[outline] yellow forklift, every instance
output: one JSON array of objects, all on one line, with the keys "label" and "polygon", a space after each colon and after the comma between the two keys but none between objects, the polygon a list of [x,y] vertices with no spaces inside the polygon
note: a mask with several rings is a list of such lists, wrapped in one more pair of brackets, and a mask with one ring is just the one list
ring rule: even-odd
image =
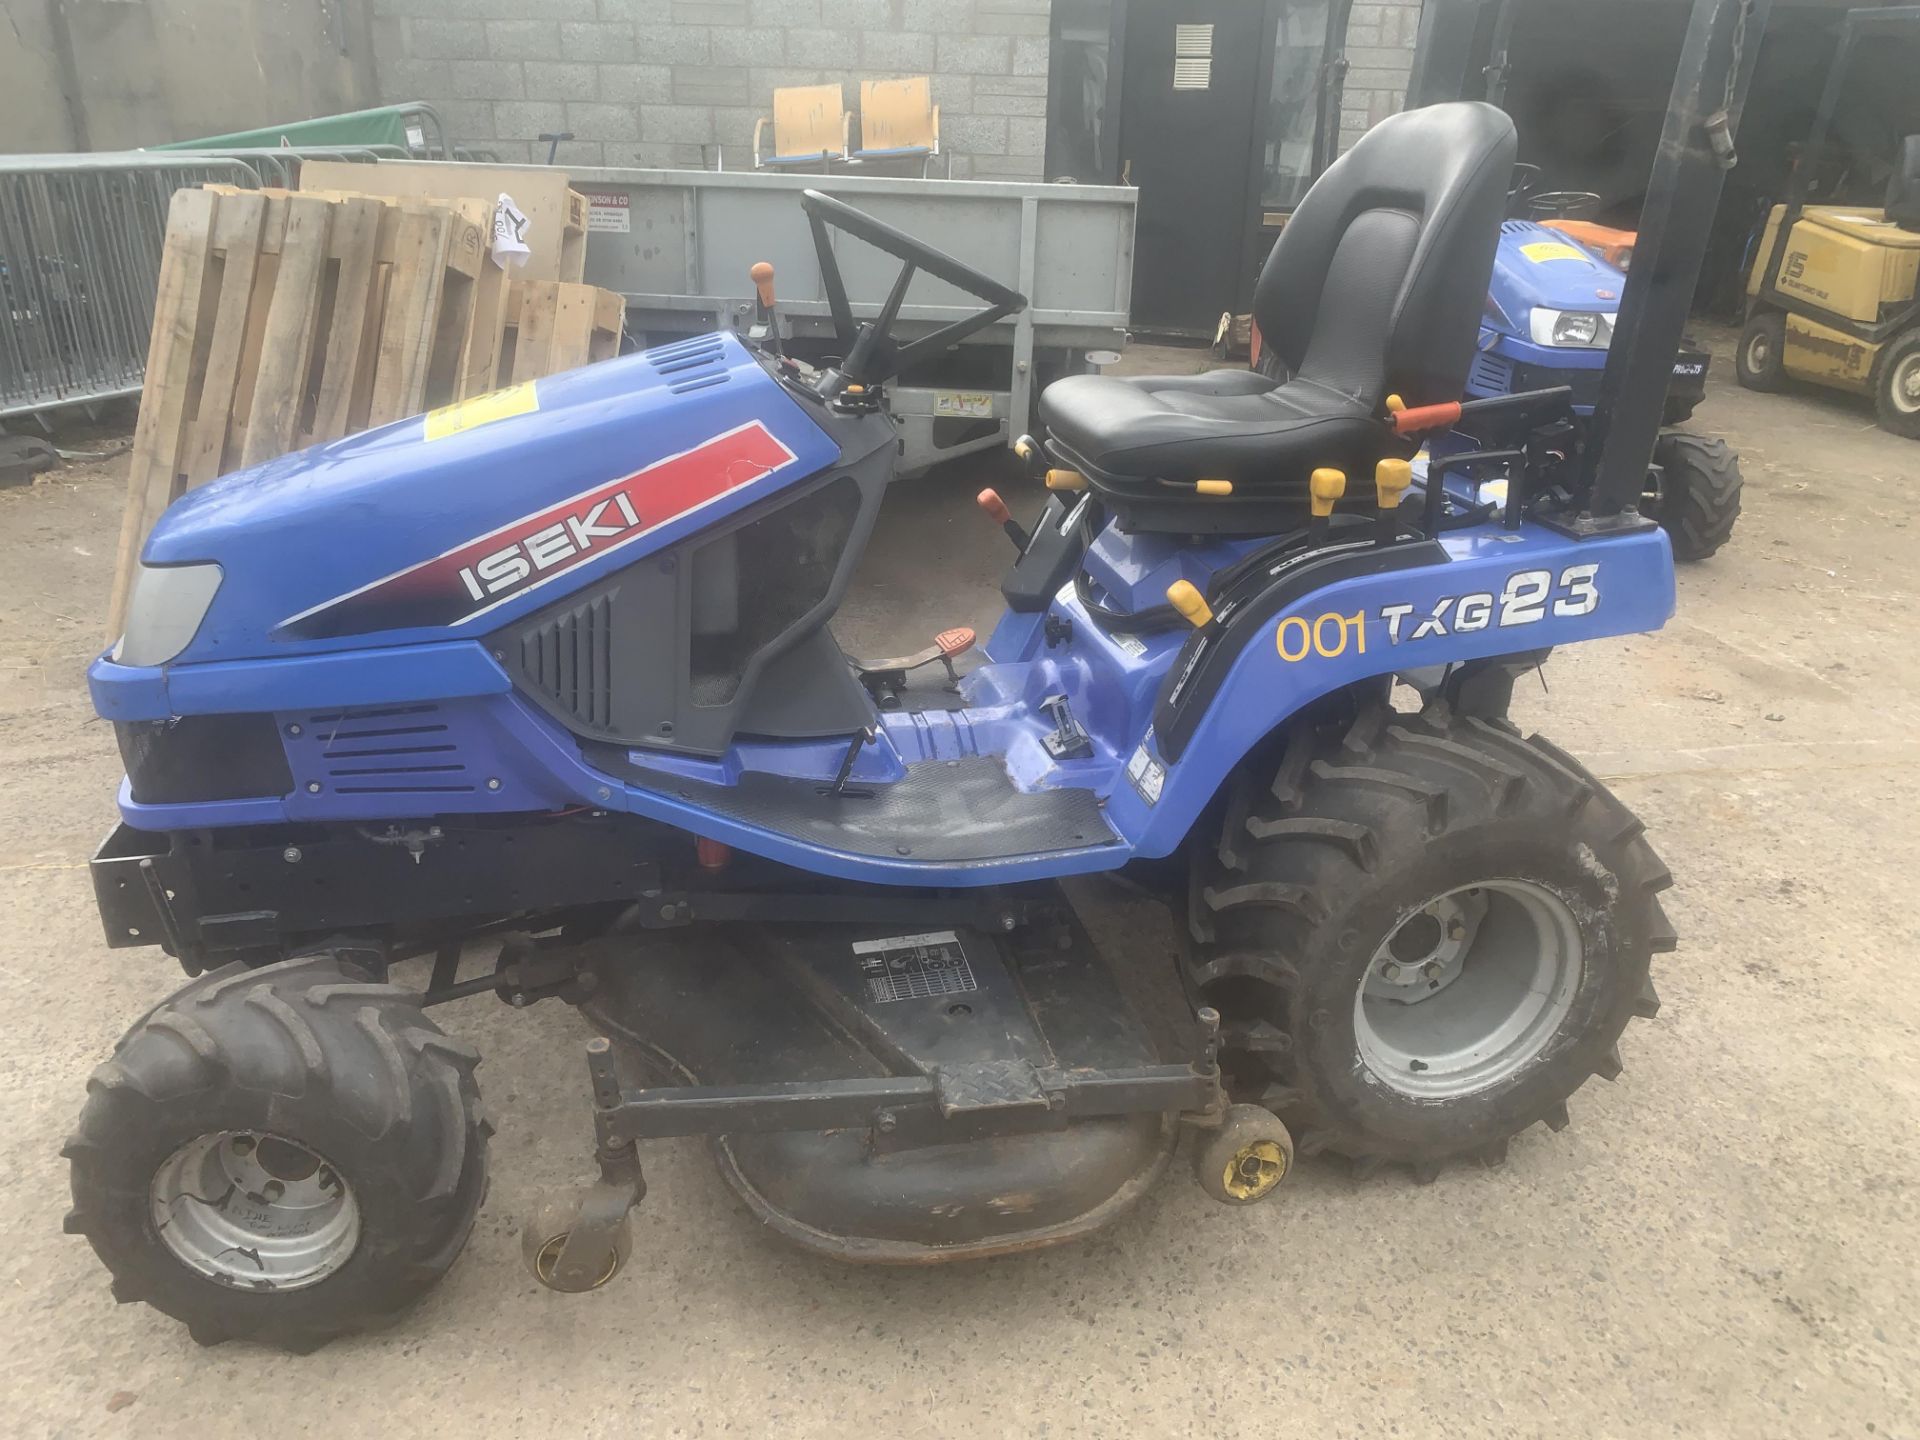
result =
[{"label": "yellow forklift", "polygon": [[1907,134],[1898,146],[1882,206],[1804,203],[1823,162],[1829,126],[1849,77],[1849,63],[1862,46],[1877,49],[1920,35],[1920,5],[1849,11],[1806,149],[1797,165],[1786,203],[1772,207],[1747,282],[1747,317],[1736,356],[1736,377],[1746,388],[1772,392],[1793,379],[1873,396],[1879,425],[1896,434],[1920,439],[1920,134]]}]

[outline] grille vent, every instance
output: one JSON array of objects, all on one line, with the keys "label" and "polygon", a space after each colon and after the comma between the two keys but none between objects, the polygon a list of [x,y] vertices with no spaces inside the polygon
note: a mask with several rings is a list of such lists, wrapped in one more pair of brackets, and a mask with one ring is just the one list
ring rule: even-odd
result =
[{"label": "grille vent", "polygon": [[557,615],[545,623],[521,632],[521,671],[528,682],[545,693],[583,724],[602,731],[612,728],[611,657],[613,650],[613,605],[619,587],[611,587],[589,601]]},{"label": "grille vent", "polygon": [[726,383],[730,377],[724,344],[718,336],[703,336],[644,352],[650,366],[667,381],[667,387],[671,393],[682,394]]},{"label": "grille vent", "polygon": [[300,745],[295,767],[300,775],[318,775],[333,794],[390,795],[439,795],[471,793],[478,787],[454,733],[436,704],[412,705],[312,713],[303,718],[303,734],[289,745]]},{"label": "grille vent", "polygon": [[1175,52],[1173,86],[1175,91],[1192,90],[1204,91],[1210,89],[1214,26],[1210,22],[1175,25]]}]

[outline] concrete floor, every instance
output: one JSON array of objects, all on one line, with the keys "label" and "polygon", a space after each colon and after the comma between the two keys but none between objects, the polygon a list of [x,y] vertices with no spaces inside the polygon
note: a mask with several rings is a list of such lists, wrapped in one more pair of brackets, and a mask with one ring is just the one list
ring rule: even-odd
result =
[{"label": "concrete floor", "polygon": [[[115,1305],[88,1247],[58,1233],[68,1181],[58,1152],[91,1065],[179,976],[159,953],[103,948],[83,865],[110,820],[119,761],[83,690],[119,519],[121,462],[79,467],[0,497],[0,962],[9,1003],[0,1052],[0,1432],[25,1435],[504,1434],[836,1436],[1273,1435],[1912,1436],[1919,1432],[1920,991],[1913,979],[1920,767],[1913,500],[1920,448],[1877,431],[1862,407],[1826,396],[1756,396],[1731,388],[1724,335],[1716,386],[1695,424],[1735,440],[1750,486],[1739,534],[1720,558],[1682,572],[1678,618],[1660,634],[1594,644],[1561,656],[1520,699],[1521,718],[1587,758],[1641,815],[1679,882],[1667,901],[1684,946],[1657,967],[1664,1012],[1627,1035],[1625,1077],[1581,1091],[1567,1133],[1529,1132],[1502,1171],[1455,1170],[1425,1189],[1394,1173],[1356,1184],[1337,1163],[1305,1161],[1280,1197],[1248,1212],[1221,1209],[1178,1173],[1132,1215],[1092,1242],[1024,1258],[925,1272],[843,1270],[763,1236],[690,1143],[655,1146],[633,1265],[604,1293],[566,1298],[541,1290],[520,1267],[515,1229],[540,1188],[584,1173],[587,1138],[576,1016],[554,1004],[520,1014],[479,999],[440,1016],[488,1056],[480,1077],[495,1118],[494,1184],[466,1257],[428,1301],[395,1329],[298,1359],[239,1344],[205,1352],[150,1309]],[[841,629],[850,648],[990,619],[1003,543],[970,506],[996,467],[981,463],[897,489]],[[1166,931],[1092,889],[1097,929],[1150,964],[1166,952]]]}]

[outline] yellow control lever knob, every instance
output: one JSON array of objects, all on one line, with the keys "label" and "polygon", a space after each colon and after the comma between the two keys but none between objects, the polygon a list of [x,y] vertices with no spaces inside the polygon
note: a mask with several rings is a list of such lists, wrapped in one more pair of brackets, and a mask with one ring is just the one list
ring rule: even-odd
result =
[{"label": "yellow control lever knob", "polygon": [[1394,510],[1399,506],[1402,496],[1412,483],[1412,468],[1409,461],[1397,458],[1387,458],[1377,462],[1375,480],[1378,507],[1382,510]]},{"label": "yellow control lever knob", "polygon": [[1316,468],[1310,475],[1311,512],[1317,519],[1331,516],[1337,501],[1345,495],[1346,477],[1342,471],[1332,468]]},{"label": "yellow control lever knob", "polygon": [[1046,487],[1053,491],[1069,491],[1076,492],[1085,490],[1088,483],[1085,476],[1079,472],[1069,469],[1051,468],[1046,472],[1045,481]]},{"label": "yellow control lever knob", "polygon": [[1390,415],[1397,415],[1407,408],[1404,400],[1399,394],[1389,394],[1384,401],[1384,407]]},{"label": "yellow control lever knob", "polygon": [[1222,497],[1232,495],[1234,486],[1230,480],[1220,479],[1202,479],[1195,482],[1195,492],[1200,495]]},{"label": "yellow control lever knob", "polygon": [[1196,628],[1206,625],[1213,619],[1213,612],[1197,588],[1183,579],[1173,582],[1166,591],[1168,600],[1176,610]]}]

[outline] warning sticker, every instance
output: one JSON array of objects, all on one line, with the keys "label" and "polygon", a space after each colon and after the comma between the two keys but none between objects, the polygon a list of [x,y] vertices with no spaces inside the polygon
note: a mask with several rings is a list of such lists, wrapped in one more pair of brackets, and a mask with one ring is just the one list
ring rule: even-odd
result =
[{"label": "warning sticker", "polygon": [[487,423],[536,411],[539,407],[535,381],[527,381],[428,412],[424,418],[424,438],[428,441],[443,439]]},{"label": "warning sticker", "polygon": [[1147,739],[1143,739],[1130,759],[1126,771],[1128,779],[1147,806],[1156,806],[1163,790],[1165,774],[1164,766],[1150,755]]},{"label": "warning sticker", "polygon": [[1584,251],[1564,242],[1550,241],[1541,241],[1525,244],[1520,247],[1522,254],[1535,263],[1552,260],[1571,259],[1582,260],[1590,258]]},{"label": "warning sticker", "polygon": [[857,942],[852,947],[871,1002],[882,1003],[970,992],[978,988],[956,933],[949,931]]},{"label": "warning sticker", "polygon": [[587,231],[592,232],[606,232],[629,233],[631,229],[631,194],[624,191],[583,190],[588,206]]},{"label": "warning sticker", "polygon": [[1113,631],[1109,633],[1109,638],[1114,645],[1125,654],[1136,659],[1146,655],[1148,645],[1138,636],[1127,632]]},{"label": "warning sticker", "polygon": [[953,391],[936,391],[935,396],[935,413],[937,417],[958,418],[991,418],[993,407],[993,395],[989,392]]}]

